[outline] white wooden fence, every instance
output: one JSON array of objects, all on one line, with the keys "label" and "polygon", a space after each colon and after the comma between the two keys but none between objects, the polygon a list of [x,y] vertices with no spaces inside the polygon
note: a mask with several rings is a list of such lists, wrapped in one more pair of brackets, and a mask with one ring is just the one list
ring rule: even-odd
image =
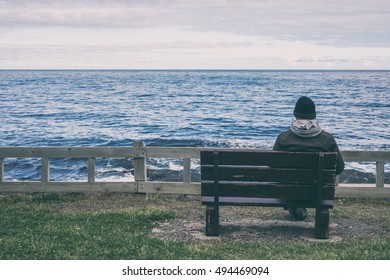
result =
[{"label": "white wooden fence", "polygon": [[[135,141],[133,146],[125,147],[6,147],[0,147],[0,192],[114,192],[179,194],[200,195],[200,182],[191,182],[191,159],[200,159],[200,147],[158,147],[150,146],[146,147],[142,141]],[[341,184],[336,187],[336,197],[390,198],[390,186],[384,184],[385,163],[390,162],[390,151],[342,151],[345,162],[371,162],[376,165],[376,184]],[[134,182],[108,182],[96,180],[96,158],[132,158],[134,165]],[[88,177],[85,182],[75,181],[58,182],[50,180],[50,160],[58,158],[88,159]],[[4,158],[41,158],[41,181],[4,181]],[[147,181],[147,162],[148,158],[171,158],[183,159],[183,182],[176,182]]]}]

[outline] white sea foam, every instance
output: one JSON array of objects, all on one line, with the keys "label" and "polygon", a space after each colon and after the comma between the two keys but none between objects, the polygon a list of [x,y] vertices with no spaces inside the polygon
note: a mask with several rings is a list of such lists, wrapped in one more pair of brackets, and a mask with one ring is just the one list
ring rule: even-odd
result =
[{"label": "white sea foam", "polygon": [[134,182],[134,176],[130,173],[125,173],[127,174],[117,175],[111,175],[106,177],[100,178],[96,178],[96,181],[99,182]]}]

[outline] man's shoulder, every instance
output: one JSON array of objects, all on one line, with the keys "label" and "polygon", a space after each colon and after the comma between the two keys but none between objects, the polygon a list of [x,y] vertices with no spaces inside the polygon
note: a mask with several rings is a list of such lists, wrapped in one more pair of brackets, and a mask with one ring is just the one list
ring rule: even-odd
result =
[{"label": "man's shoulder", "polygon": [[280,133],[278,137],[282,138],[285,137],[289,136],[290,135],[294,133],[289,129],[289,130],[284,131]]},{"label": "man's shoulder", "polygon": [[[278,137],[279,139],[283,139],[288,138],[294,136],[296,136],[290,129],[285,131],[284,131],[279,134]],[[316,137],[321,137],[325,139],[332,140],[334,140],[334,135],[326,131],[322,130],[320,134]]]},{"label": "man's shoulder", "polygon": [[330,133],[323,130],[322,131],[320,135],[325,138],[330,139],[334,139],[334,138],[333,134]]}]

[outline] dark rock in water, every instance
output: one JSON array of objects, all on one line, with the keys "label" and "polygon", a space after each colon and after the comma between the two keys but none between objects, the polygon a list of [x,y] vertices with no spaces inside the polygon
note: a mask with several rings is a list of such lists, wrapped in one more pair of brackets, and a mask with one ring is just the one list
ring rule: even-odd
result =
[{"label": "dark rock in water", "polygon": [[345,169],[344,172],[340,174],[340,183],[362,183],[371,184],[375,183],[375,174],[366,172],[363,172],[351,169]]},{"label": "dark rock in water", "polygon": [[[367,184],[375,184],[376,179],[376,175],[374,173],[364,172],[352,169],[347,169],[341,174],[340,175],[340,183],[345,183],[360,184],[358,183]],[[385,184],[390,184],[390,173],[385,173]]]}]

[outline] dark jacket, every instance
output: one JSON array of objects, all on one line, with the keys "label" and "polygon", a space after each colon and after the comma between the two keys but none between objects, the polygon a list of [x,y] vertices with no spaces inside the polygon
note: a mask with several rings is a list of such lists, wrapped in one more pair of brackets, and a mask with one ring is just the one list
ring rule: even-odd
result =
[{"label": "dark jacket", "polygon": [[301,137],[296,135],[290,130],[282,133],[278,136],[274,145],[273,150],[280,151],[285,151],[308,152],[337,152],[338,154],[336,166],[336,173],[339,174],[343,171],[345,166],[344,161],[340,152],[337,144],[332,134],[323,131],[318,135],[314,137],[306,138]]}]

